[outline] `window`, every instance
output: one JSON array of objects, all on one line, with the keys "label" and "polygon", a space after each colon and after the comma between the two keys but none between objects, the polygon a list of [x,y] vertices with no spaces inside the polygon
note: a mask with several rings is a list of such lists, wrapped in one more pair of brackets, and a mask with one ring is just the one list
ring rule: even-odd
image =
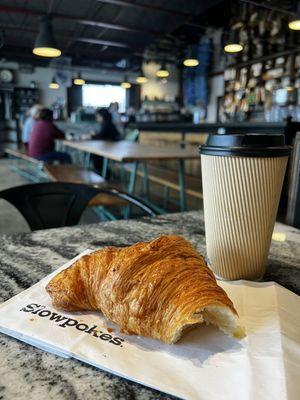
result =
[{"label": "window", "polygon": [[83,106],[91,106],[96,108],[99,107],[108,107],[111,102],[119,102],[119,112],[125,112],[126,106],[126,89],[123,89],[120,85],[102,84],[85,84],[82,88],[82,96]]}]

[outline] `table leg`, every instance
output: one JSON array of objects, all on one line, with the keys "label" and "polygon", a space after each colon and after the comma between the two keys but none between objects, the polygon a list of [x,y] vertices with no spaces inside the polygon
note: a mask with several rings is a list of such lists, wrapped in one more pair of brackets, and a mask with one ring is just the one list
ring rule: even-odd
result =
[{"label": "table leg", "polygon": [[108,165],[109,159],[107,158],[103,158],[102,172],[102,176],[105,180],[107,176]]},{"label": "table leg", "polygon": [[184,176],[185,172],[184,167],[184,160],[180,159],[182,160],[178,160],[179,165],[178,166],[178,176],[180,191],[180,210],[182,211],[186,211],[186,204],[185,185],[185,180]]},{"label": "table leg", "polygon": [[163,208],[166,212],[167,210],[169,198],[169,188],[168,186],[164,186],[163,204]]},{"label": "table leg", "polygon": [[180,146],[181,148],[185,148],[186,146],[186,142],[185,140],[186,136],[186,132],[184,131],[182,131],[181,134],[181,141]]},{"label": "table leg", "polygon": [[129,193],[134,193],[136,181],[138,166],[138,161],[134,162],[131,170],[129,183],[128,190]]},{"label": "table leg", "polygon": [[117,219],[112,213],[105,209],[105,207],[101,206],[95,206],[94,205],[93,210],[98,217],[99,217],[100,221],[107,221],[105,220],[112,221],[116,221]]},{"label": "table leg", "polygon": [[90,160],[91,156],[90,153],[85,153],[83,154],[84,158],[83,160],[84,168],[85,169],[89,169],[90,164]]},{"label": "table leg", "polygon": [[142,164],[143,172],[144,188],[145,194],[147,199],[150,199],[150,190],[149,186],[148,171],[146,162],[143,162]]},{"label": "table leg", "polygon": [[[134,193],[135,189],[136,181],[138,166],[138,161],[134,162],[131,170],[129,183],[128,188],[128,192],[130,193]],[[130,203],[125,209],[124,212],[124,218],[126,219],[130,218],[131,214],[131,210],[132,208]]]}]

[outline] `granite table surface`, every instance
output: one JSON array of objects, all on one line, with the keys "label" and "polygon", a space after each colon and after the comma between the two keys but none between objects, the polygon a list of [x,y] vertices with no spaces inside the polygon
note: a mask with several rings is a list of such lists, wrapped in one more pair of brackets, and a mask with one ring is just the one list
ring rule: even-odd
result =
[{"label": "granite table surface", "polygon": [[[125,246],[140,241],[149,240],[163,234],[176,234],[184,236],[201,252],[205,252],[205,232],[202,212],[193,212],[165,215],[152,219],[120,221],[40,231],[29,233],[0,236],[0,302],[4,301],[36,283],[45,276],[87,248],[97,249],[109,245]],[[64,359],[42,351],[31,346],[4,335],[0,334],[0,399],[69,399],[95,399],[107,400],[126,399],[130,400],[175,399],[170,396],[123,379],[73,359]],[[300,230],[277,223],[274,231],[280,233],[279,238],[284,241],[272,241],[268,266],[264,277],[264,281],[275,281],[299,295],[300,291]]]}]

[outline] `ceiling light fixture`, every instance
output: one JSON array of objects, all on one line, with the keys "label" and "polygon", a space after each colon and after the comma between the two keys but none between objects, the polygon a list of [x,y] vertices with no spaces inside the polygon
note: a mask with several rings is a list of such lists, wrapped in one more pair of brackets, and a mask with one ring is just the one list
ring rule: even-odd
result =
[{"label": "ceiling light fixture", "polygon": [[291,92],[295,90],[295,80],[293,79],[289,79],[285,86],[286,91]]},{"label": "ceiling light fixture", "polygon": [[41,16],[39,19],[39,31],[34,44],[33,53],[36,55],[44,57],[58,57],[61,55],[61,51],[58,47],[53,35],[51,19],[47,16]]},{"label": "ceiling light fixture", "polygon": [[290,85],[288,85],[284,88],[289,92],[290,92],[294,91],[294,87]]},{"label": "ceiling light fixture", "polygon": [[195,67],[199,65],[199,61],[197,59],[189,58],[187,60],[186,58],[183,62],[184,65],[188,67]]},{"label": "ceiling light fixture", "polygon": [[82,77],[80,73],[79,72],[77,78],[74,79],[73,82],[75,85],[84,85],[85,83],[85,81]]},{"label": "ceiling light fixture", "polygon": [[243,47],[239,39],[239,34],[237,30],[233,30],[229,35],[227,42],[224,46],[224,51],[228,53],[234,53],[241,52],[243,49]]},{"label": "ceiling light fixture", "polygon": [[130,86],[132,86],[130,82],[125,82],[125,81],[121,83],[121,87],[124,89],[128,89],[132,87]]},{"label": "ceiling light fixture", "polygon": [[195,67],[199,65],[199,62],[197,56],[197,46],[194,45],[194,46],[189,47],[187,54],[183,62],[184,66],[189,67]]},{"label": "ceiling light fixture", "polygon": [[139,84],[143,84],[148,82],[148,80],[144,75],[142,70],[142,66],[141,68],[138,75],[136,79],[136,82]]},{"label": "ceiling light fixture", "polygon": [[50,84],[49,83],[49,88],[52,89],[58,89],[60,87],[55,78],[54,76],[53,78]]},{"label": "ceiling light fixture", "polygon": [[288,24],[289,28],[292,30],[300,30],[300,1],[298,1],[297,4],[296,9],[295,16]]},{"label": "ceiling light fixture", "polygon": [[239,52],[243,50],[243,46],[241,44],[235,43],[231,43],[224,46],[224,51],[228,53],[235,53]]},{"label": "ceiling light fixture", "polygon": [[156,73],[156,76],[160,78],[167,78],[170,74],[166,67],[166,63],[162,63],[161,67],[159,69]]},{"label": "ceiling light fixture", "polygon": [[125,74],[124,79],[121,83],[122,84],[120,84],[123,89],[127,89],[131,88],[132,85],[131,84],[128,80],[127,76]]}]

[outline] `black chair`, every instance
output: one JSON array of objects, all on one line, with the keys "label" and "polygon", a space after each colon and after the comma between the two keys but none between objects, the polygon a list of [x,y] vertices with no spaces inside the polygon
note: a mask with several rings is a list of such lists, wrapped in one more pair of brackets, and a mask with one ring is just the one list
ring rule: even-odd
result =
[{"label": "black chair", "polygon": [[55,228],[59,227],[77,225],[83,212],[92,198],[102,193],[108,195],[122,199],[128,202],[128,206],[137,206],[147,214],[147,216],[153,217],[157,215],[153,208],[134,196],[116,189],[102,189],[83,184],[67,183],[62,183],[57,182],[53,183],[41,183],[25,185],[11,188],[0,192],[0,198],[4,199],[14,205],[24,217],[32,230]]}]

